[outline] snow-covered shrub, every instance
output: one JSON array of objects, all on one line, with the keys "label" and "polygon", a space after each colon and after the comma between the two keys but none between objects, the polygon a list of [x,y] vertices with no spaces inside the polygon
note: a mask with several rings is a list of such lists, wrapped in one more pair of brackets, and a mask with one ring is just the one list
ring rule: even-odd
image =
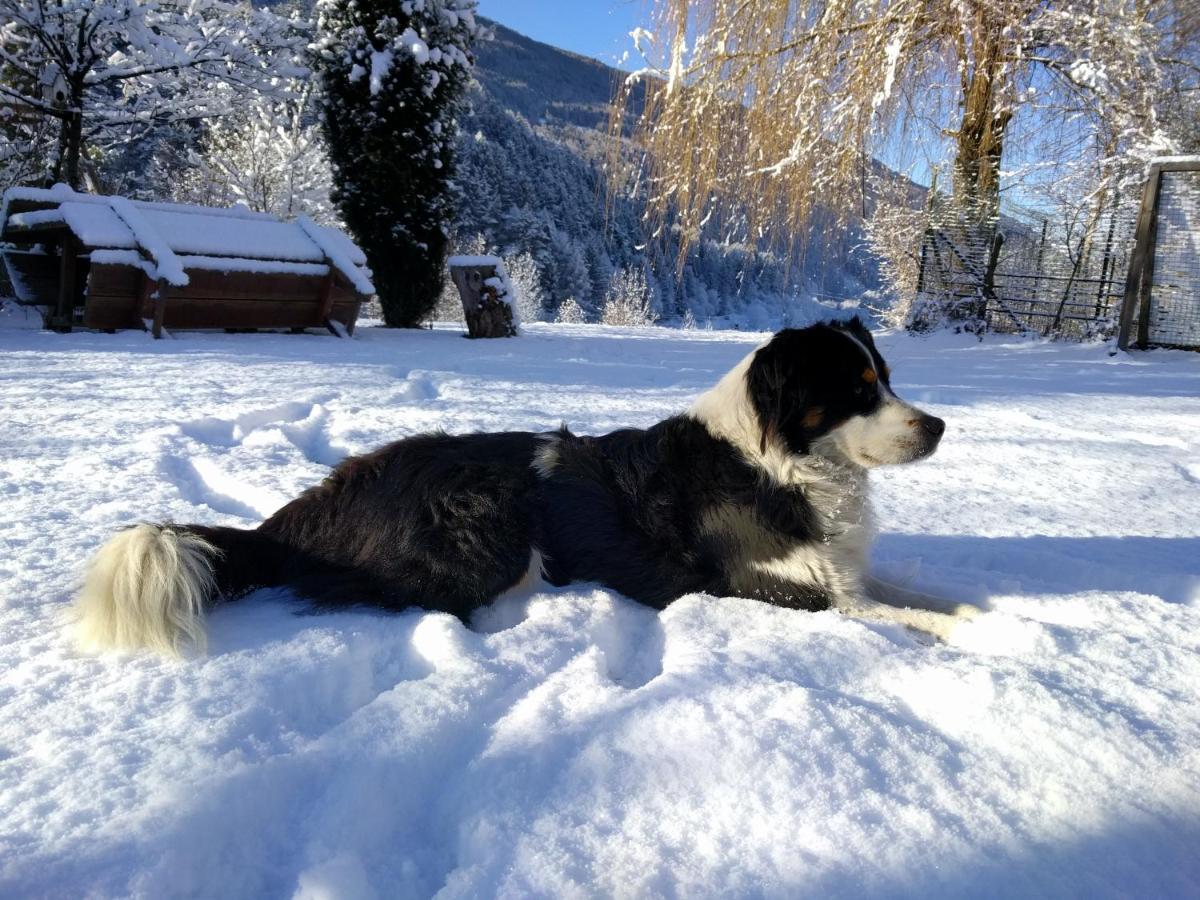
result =
[{"label": "snow-covered shrub", "polygon": [[691,309],[687,309],[682,317],[681,328],[685,330],[696,330],[698,326],[696,318]]},{"label": "snow-covered shrub", "polygon": [[881,195],[872,214],[864,223],[867,248],[879,262],[883,290],[879,293],[877,313],[884,324],[894,327],[906,326],[912,316],[918,281],[922,237],[929,223],[928,212],[921,207],[894,201]]},{"label": "snow-covered shrub", "polygon": [[457,125],[474,61],[472,46],[486,34],[474,19],[474,0],[320,0],[316,51],[324,92],[323,125],[334,175],[334,198],[344,222],[366,254],[388,326],[412,327],[422,322],[436,306],[443,282],[448,230],[455,206],[451,183]]},{"label": "snow-covered shrub", "polygon": [[631,267],[614,274],[601,316],[601,323],[608,325],[637,326],[653,324],[655,317],[651,308],[650,297],[644,272],[640,267]]},{"label": "snow-covered shrub", "polygon": [[586,322],[586,317],[582,308],[574,298],[568,297],[559,307],[556,318],[557,322],[563,324],[582,324]]},{"label": "snow-covered shrub", "polygon": [[517,299],[517,311],[521,322],[539,321],[545,318],[544,296],[537,264],[528,252],[513,256],[505,257],[503,262],[508,275],[508,279]]},{"label": "snow-covered shrub", "polygon": [[329,164],[319,127],[314,123],[315,104],[311,82],[294,84],[294,93],[282,99],[259,95],[228,116],[213,121],[197,146],[187,154],[190,170],[157,179],[171,187],[171,198],[181,202],[226,206],[241,202],[253,210],[271,213],[290,220],[303,214],[322,224],[338,224],[330,197],[331,185]]}]

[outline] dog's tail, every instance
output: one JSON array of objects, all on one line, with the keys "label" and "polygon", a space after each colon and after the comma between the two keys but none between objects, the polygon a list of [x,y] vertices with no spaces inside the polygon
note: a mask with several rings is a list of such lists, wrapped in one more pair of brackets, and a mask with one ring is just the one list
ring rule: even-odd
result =
[{"label": "dog's tail", "polygon": [[284,552],[276,540],[261,532],[224,527],[141,524],[119,531],[92,558],[76,606],[78,634],[82,645],[91,648],[149,649],[177,657],[189,648],[202,653],[206,642],[204,619],[206,609],[220,598],[234,598],[255,588],[279,584]]}]

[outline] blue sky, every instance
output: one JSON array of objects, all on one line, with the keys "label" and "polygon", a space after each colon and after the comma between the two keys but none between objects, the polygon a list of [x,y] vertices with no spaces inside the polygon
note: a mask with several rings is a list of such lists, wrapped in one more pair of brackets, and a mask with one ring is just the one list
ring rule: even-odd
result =
[{"label": "blue sky", "polygon": [[479,0],[479,13],[534,39],[615,65],[619,65],[622,54],[633,46],[628,34],[637,26],[647,24],[649,5],[645,0]]}]

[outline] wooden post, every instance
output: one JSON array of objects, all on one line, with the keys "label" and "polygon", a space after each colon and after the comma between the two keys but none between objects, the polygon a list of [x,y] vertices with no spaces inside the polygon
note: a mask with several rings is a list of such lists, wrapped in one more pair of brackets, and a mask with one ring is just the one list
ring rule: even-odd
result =
[{"label": "wooden post", "polygon": [[156,295],[154,299],[154,315],[152,332],[154,339],[160,339],[162,335],[165,313],[167,297],[167,284],[165,280],[160,278],[157,283],[157,288]]},{"label": "wooden post", "polygon": [[1135,231],[1135,245],[1131,257],[1126,281],[1119,328],[1118,347],[1123,350],[1128,349],[1132,328],[1135,305],[1144,297],[1138,329],[1138,346],[1145,347],[1144,337],[1148,329],[1148,309],[1152,271],[1153,245],[1156,230],[1155,224],[1161,166],[1151,165],[1144,191]]},{"label": "wooden post", "polygon": [[461,297],[469,338],[512,337],[518,334],[513,318],[513,310],[506,298],[502,298],[502,289],[497,288],[494,282],[500,278],[500,263],[483,257],[465,258],[463,262],[450,261],[451,275]]},{"label": "wooden post", "polygon": [[332,262],[327,260],[328,272],[321,285],[319,300],[318,322],[340,338],[340,332],[331,324],[330,319],[333,303],[336,272]]},{"label": "wooden post", "polygon": [[[998,265],[1000,251],[1004,241],[1003,233],[998,230],[993,233],[990,241],[987,260],[983,271],[979,277],[978,295],[968,308],[970,314],[975,320],[975,327],[979,329],[980,334],[987,329],[987,319],[989,303],[998,299],[994,287],[995,272]],[[1017,323],[1020,328],[1022,323]]]},{"label": "wooden post", "polygon": [[59,280],[56,311],[51,324],[54,328],[67,332],[72,330],[74,314],[76,287],[77,257],[80,243],[69,229],[64,236],[61,249]]}]

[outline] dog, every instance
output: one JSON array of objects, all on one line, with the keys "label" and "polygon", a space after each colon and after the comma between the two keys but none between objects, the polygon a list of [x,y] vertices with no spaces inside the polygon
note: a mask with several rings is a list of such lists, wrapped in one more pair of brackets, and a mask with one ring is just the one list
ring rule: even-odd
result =
[{"label": "dog", "polygon": [[800,610],[838,610],[849,615],[899,624],[944,639],[965,609],[944,601],[885,585],[866,576],[870,534],[867,471],[877,466],[912,462],[933,454],[945,431],[945,422],[903,401],[891,390],[890,373],[867,328],[856,318],[781,331],[747,356],[686,412],[644,429],[627,429],[592,438],[567,431],[413,436],[339,463],[324,481],[301,494],[254,529],[199,525],[139,524],[117,533],[92,558],[76,606],[82,641],[92,647],[147,648],[173,655],[204,648],[204,614],[216,601],[237,599],[259,588],[282,586],[324,608],[365,604],[396,610],[415,607],[448,612],[464,619],[505,592],[544,580],[555,586],[593,581],[657,609],[692,593],[750,598]]}]

